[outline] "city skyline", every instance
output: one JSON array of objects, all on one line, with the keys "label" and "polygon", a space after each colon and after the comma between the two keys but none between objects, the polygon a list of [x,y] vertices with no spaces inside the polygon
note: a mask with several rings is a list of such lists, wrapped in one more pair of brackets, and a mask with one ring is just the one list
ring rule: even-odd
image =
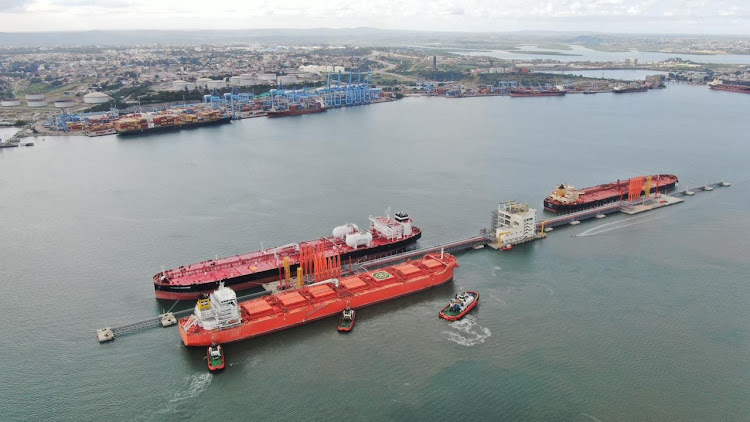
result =
[{"label": "city skyline", "polygon": [[117,1],[107,0],[0,0],[0,16],[3,20],[3,32],[40,32],[63,31],[163,29],[225,29],[288,28],[293,29],[370,27],[384,29],[456,32],[507,32],[528,30],[636,33],[713,34],[750,35],[750,6],[743,2],[731,0],[704,1],[604,0],[565,0],[554,2],[539,0],[524,1],[516,0],[446,0],[402,3],[394,0],[385,0],[376,4],[363,1],[315,1],[288,0],[282,4],[252,1],[218,0],[207,6],[205,2],[168,0],[153,2],[142,0]]}]

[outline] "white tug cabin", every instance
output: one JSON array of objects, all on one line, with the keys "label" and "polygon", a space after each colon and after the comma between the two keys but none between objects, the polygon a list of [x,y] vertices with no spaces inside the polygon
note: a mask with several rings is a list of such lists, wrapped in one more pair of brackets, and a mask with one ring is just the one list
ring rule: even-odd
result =
[{"label": "white tug cabin", "polygon": [[231,288],[225,287],[222,281],[217,290],[211,293],[209,298],[199,299],[195,306],[194,313],[189,322],[185,326],[186,331],[191,326],[196,324],[205,330],[209,330],[229,328],[241,324],[241,313],[237,301],[236,294]]},{"label": "white tug cabin", "polygon": [[513,201],[509,201],[499,204],[498,210],[493,212],[491,228],[494,235],[498,240],[498,246],[510,245],[536,238],[536,219],[537,211],[526,204],[517,203]]}]

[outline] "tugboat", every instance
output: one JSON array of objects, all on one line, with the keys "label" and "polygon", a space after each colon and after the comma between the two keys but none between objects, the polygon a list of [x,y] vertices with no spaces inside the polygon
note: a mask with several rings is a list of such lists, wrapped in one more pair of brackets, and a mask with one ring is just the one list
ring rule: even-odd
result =
[{"label": "tugboat", "polygon": [[348,332],[352,330],[355,322],[356,315],[354,310],[347,305],[347,307],[342,313],[339,319],[338,330],[340,332]]},{"label": "tugboat", "polygon": [[472,291],[468,291],[463,293],[457,294],[443,310],[441,310],[439,316],[444,319],[451,321],[459,320],[469,312],[477,305],[479,298],[479,293]]},{"label": "tugboat", "polygon": [[503,246],[502,245],[501,250],[505,251],[509,251],[513,249],[513,245],[508,244],[508,245]]},{"label": "tugboat", "polygon": [[225,359],[223,349],[219,344],[214,344],[208,347],[207,351],[207,355],[208,367],[211,372],[220,370],[224,369],[225,365]]}]

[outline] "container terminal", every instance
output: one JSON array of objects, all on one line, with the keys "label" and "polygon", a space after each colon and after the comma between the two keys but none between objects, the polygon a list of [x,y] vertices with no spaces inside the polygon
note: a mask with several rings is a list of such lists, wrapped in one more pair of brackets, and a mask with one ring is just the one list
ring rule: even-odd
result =
[{"label": "container terminal", "polygon": [[[97,339],[101,343],[113,340],[118,336],[160,326],[165,327],[178,324],[183,342],[187,345],[209,345],[215,339],[217,327],[230,330],[222,342],[236,341],[287,328],[340,313],[354,297],[358,298],[355,306],[364,306],[392,299],[450,281],[457,261],[453,254],[486,246],[507,251],[516,245],[544,238],[555,228],[568,225],[575,226],[588,219],[600,219],[617,212],[632,215],[682,203],[685,196],[692,196],[699,192],[711,192],[716,188],[732,186],[726,180],[679,190],[669,195],[648,189],[640,191],[648,182],[649,177],[636,177],[628,180],[629,198],[538,221],[537,211],[526,204],[513,201],[502,202],[492,213],[490,229],[483,229],[475,236],[367,261],[344,267],[341,260],[328,258],[324,251],[311,249],[310,265],[297,267],[296,277],[292,277],[288,261],[278,264],[278,280],[261,284],[263,290],[238,298],[233,290],[221,284],[207,299],[200,299],[195,308],[177,312],[166,312],[155,318],[114,327],[105,327],[97,330]],[[285,315],[292,311],[299,313],[287,323],[277,324],[271,317],[281,312]],[[306,311],[293,311],[296,307]]]}]

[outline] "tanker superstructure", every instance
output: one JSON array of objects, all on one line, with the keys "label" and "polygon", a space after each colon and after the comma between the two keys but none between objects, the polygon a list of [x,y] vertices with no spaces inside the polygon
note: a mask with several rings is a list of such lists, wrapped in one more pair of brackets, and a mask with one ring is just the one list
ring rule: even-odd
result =
[{"label": "tanker superstructure", "polygon": [[195,307],[194,314],[180,320],[178,326],[183,343],[187,346],[207,346],[213,343],[227,343],[251,338],[296,326],[338,314],[348,307],[356,309],[394,299],[450,282],[458,263],[454,255],[442,254],[426,254],[422,259],[343,278],[333,278],[294,289],[239,303],[233,290],[222,285],[206,299],[200,300]]},{"label": "tanker superstructure", "polygon": [[[628,199],[630,182],[633,178],[581,189],[576,189],[574,185],[560,184],[544,201],[544,208],[549,211],[556,212],[571,212],[603,205],[607,203]],[[651,191],[666,191],[675,187],[679,180],[676,175],[666,174],[656,174],[642,177],[644,189],[640,194],[647,194]]]},{"label": "tanker superstructure", "polygon": [[406,213],[398,213],[392,218],[388,215],[384,217],[370,217],[370,229],[361,231],[356,224],[350,223],[334,228],[330,237],[272,248],[229,257],[205,261],[160,272],[153,277],[156,298],[173,300],[196,299],[217,289],[221,281],[236,291],[246,290],[279,279],[284,272],[293,273],[300,264],[300,258],[306,250],[312,249],[323,253],[327,257],[338,256],[342,263],[357,262],[368,260],[404,251],[415,244],[421,236],[421,230],[413,225],[413,219]]}]

